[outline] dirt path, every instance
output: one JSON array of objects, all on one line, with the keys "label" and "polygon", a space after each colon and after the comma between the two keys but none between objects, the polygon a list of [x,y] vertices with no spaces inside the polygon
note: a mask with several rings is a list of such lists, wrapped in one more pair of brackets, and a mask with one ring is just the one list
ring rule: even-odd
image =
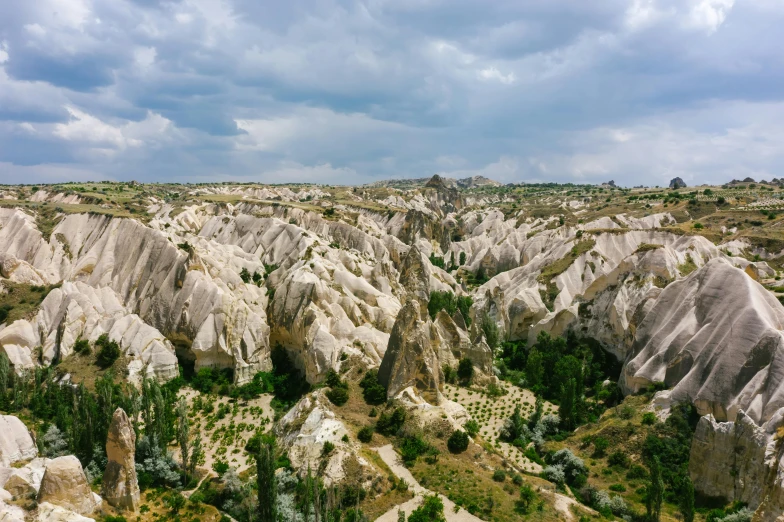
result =
[{"label": "dirt path", "polygon": [[[433,494],[433,492],[421,486],[406,467],[400,462],[399,458],[392,445],[390,444],[374,449],[397,477],[406,481],[410,490],[415,494],[414,498],[401,505],[395,507],[379,517],[375,522],[397,522],[399,509],[405,512],[407,516],[423,502],[423,496]],[[447,522],[484,522],[462,508],[455,512],[456,505],[443,495],[439,495],[444,505],[444,511]]]}]

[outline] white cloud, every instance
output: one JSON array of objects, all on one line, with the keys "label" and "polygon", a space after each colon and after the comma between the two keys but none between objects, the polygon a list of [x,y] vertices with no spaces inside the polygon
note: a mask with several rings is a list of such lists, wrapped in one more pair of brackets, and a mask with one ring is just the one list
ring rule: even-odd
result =
[{"label": "white cloud", "polygon": [[693,27],[707,31],[709,33],[715,32],[725,21],[734,4],[734,0],[700,0],[697,4],[692,7],[689,18],[689,22]]},{"label": "white cloud", "polygon": [[144,69],[148,68],[154,64],[157,56],[157,51],[155,47],[138,47],[134,52],[134,58],[136,63],[139,68]]},{"label": "white cloud", "polygon": [[503,84],[509,85],[515,82],[515,76],[513,72],[509,72],[509,73],[505,75],[499,71],[496,67],[492,66],[481,70],[477,73],[480,79],[485,80],[485,81],[490,80],[497,81]]},{"label": "white cloud", "polygon": [[65,107],[71,118],[67,123],[59,123],[54,125],[52,134],[57,137],[66,141],[81,142],[107,150],[120,150],[129,147],[139,147],[148,142],[158,141],[165,138],[165,134],[172,126],[170,121],[158,114],[148,113],[146,119],[138,122],[126,122],[121,125],[112,125],[74,107]]}]

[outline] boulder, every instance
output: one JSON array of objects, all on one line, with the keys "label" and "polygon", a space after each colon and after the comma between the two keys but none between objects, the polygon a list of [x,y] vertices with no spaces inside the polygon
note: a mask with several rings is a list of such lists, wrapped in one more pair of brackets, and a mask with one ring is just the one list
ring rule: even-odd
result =
[{"label": "boulder", "polygon": [[82,515],[92,514],[96,508],[96,503],[81,464],[75,456],[69,455],[53,459],[48,463],[43,476],[38,496],[39,503],[48,502]]},{"label": "boulder", "polygon": [[103,477],[102,488],[102,495],[109,504],[122,510],[136,511],[140,503],[140,493],[135,466],[135,452],[136,436],[129,418],[122,408],[117,408],[113,415],[108,434],[106,445],[106,450],[108,461]]},{"label": "boulder", "polygon": [[37,456],[37,448],[29,431],[25,425],[16,417],[8,415],[0,415],[0,465],[5,466],[9,466],[13,463],[23,460],[31,459]]},{"label": "boulder", "polygon": [[29,495],[37,495],[39,490],[44,472],[49,459],[41,458],[35,458],[25,466],[20,468],[4,468],[0,469],[0,487],[12,495],[18,497]]}]

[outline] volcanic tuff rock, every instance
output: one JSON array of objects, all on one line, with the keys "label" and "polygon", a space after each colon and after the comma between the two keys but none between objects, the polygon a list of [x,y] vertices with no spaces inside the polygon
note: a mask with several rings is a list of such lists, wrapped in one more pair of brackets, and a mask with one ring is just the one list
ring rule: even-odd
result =
[{"label": "volcanic tuff rock", "polygon": [[33,350],[41,345],[43,362],[47,364],[64,359],[70,355],[77,340],[84,339],[94,343],[103,333],[108,334],[110,340],[117,341],[124,353],[132,360],[129,365],[129,377],[137,381],[142,377],[154,377],[161,381],[166,381],[178,375],[177,361],[172,344],[156,329],[143,322],[138,315],[129,313],[122,304],[117,294],[109,287],[96,288],[81,282],[65,282],[62,286],[51,291],[44,300],[36,317],[30,322],[21,320],[0,331],[0,343],[16,369],[35,367]]},{"label": "volcanic tuff rock", "polygon": [[14,496],[19,497],[27,495],[35,496],[39,491],[43,475],[46,467],[50,460],[45,458],[35,458],[24,466],[20,468],[0,468],[0,487]]},{"label": "volcanic tuff rock", "polygon": [[38,510],[38,516],[36,520],[39,522],[94,522],[95,519],[87,517],[75,512],[47,502],[39,503]]},{"label": "volcanic tuff rock", "polygon": [[653,382],[663,382],[670,388],[669,397],[672,402],[691,401],[702,415],[711,414],[718,420],[733,420],[741,409],[756,423],[766,423],[784,404],[784,309],[776,298],[743,271],[722,258],[716,258],[686,278],[674,282],[665,288],[638,328],[635,342],[622,374],[621,386],[628,393],[635,392]]},{"label": "volcanic tuff rock", "polygon": [[108,462],[104,473],[102,485],[102,494],[106,501],[113,506],[126,510],[135,511],[139,508],[140,493],[135,466],[135,452],[136,436],[129,418],[122,408],[116,408],[110,425],[106,445],[106,451]]},{"label": "volcanic tuff rock", "polygon": [[414,386],[426,401],[432,404],[438,405],[442,399],[440,389],[443,383],[443,374],[438,357],[431,344],[432,322],[427,318],[423,321],[420,311],[420,305],[416,300],[412,299],[405,303],[398,315],[390,337],[389,343],[378,373],[379,382],[387,388],[387,396],[391,398],[410,386]]},{"label": "volcanic tuff rock", "polygon": [[687,186],[685,182],[679,177],[676,177],[671,180],[669,184],[669,188],[672,189],[677,189],[684,188]]},{"label": "volcanic tuff rock", "polygon": [[75,456],[69,455],[56,458],[48,462],[42,480],[38,496],[39,503],[48,502],[85,516],[94,512],[96,508],[96,503],[81,464]]},{"label": "volcanic tuff rock", "polygon": [[37,457],[37,448],[28,429],[17,417],[8,415],[0,415],[0,466],[7,467],[16,462]]}]

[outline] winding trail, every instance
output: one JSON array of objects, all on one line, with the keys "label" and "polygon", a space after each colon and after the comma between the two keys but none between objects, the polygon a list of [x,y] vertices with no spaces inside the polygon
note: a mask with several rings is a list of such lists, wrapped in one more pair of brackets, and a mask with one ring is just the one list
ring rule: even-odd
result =
[{"label": "winding trail", "polygon": [[[375,522],[398,522],[398,509],[405,512],[407,516],[422,503],[424,496],[435,493],[421,486],[406,467],[401,463],[392,445],[388,444],[374,449],[397,477],[406,481],[410,490],[415,494],[414,498],[401,505],[395,507],[377,518]],[[455,504],[444,496],[439,494],[444,506],[444,511],[447,522],[485,522],[462,508],[455,512]]]}]

